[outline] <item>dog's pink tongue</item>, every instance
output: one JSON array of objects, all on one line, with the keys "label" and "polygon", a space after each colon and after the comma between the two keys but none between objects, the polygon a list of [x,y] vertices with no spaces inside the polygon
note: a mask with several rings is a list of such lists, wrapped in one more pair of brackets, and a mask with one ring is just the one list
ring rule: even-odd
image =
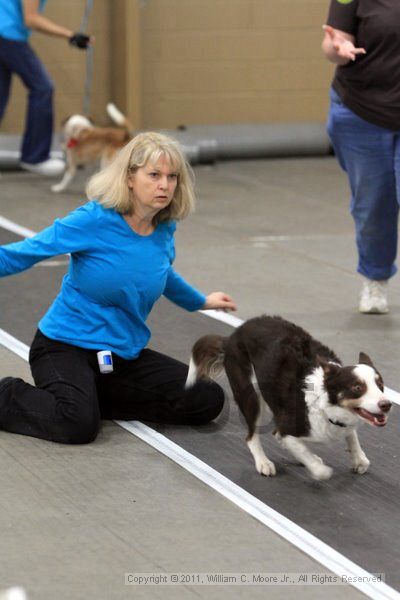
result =
[{"label": "dog's pink tongue", "polygon": [[360,408],[359,411],[360,415],[365,419],[369,421],[375,426],[381,427],[385,425],[387,421],[386,416],[383,414],[374,414],[370,412],[365,409]]}]

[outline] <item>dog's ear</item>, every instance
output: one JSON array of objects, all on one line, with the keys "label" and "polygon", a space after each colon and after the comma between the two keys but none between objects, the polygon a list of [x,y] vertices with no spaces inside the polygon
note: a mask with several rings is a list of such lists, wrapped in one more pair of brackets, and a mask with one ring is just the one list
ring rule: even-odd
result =
[{"label": "dog's ear", "polygon": [[373,368],[375,368],[373,363],[371,359],[366,353],[362,352],[360,352],[359,355],[359,364],[364,364],[369,366]]},{"label": "dog's ear", "polygon": [[71,117],[73,115],[70,115],[68,116],[62,120],[61,125],[64,126]]},{"label": "dog's ear", "polygon": [[339,365],[331,362],[326,361],[325,359],[318,355],[317,354],[316,359],[317,365],[322,367],[323,371],[324,371],[324,375],[328,375],[337,373],[341,368]]}]

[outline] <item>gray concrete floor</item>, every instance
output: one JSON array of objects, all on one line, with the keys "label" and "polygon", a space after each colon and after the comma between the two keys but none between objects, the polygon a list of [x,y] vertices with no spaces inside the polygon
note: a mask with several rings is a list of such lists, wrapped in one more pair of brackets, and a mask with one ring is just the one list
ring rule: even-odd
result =
[{"label": "gray concrete floor", "polygon": [[[124,587],[124,572],[325,572],[324,568],[151,448],[113,423],[106,423],[96,443],[73,448],[0,432],[0,525],[1,537],[0,588],[15,584],[24,585],[33,600],[144,597],[256,598],[267,595],[272,598],[339,598],[344,593],[351,598],[363,595],[353,588],[321,587]],[[391,388],[400,389],[398,368],[400,286],[396,277],[391,284],[391,313],[386,316],[362,316],[356,310],[360,279],[355,272],[355,255],[352,224],[347,212],[347,185],[333,158],[234,162],[196,168],[198,207],[196,214],[181,225],[177,238],[177,269],[191,282],[205,291],[222,289],[232,294],[239,304],[238,316],[244,319],[264,312],[279,314],[306,327],[317,337],[335,349],[345,362],[353,363],[360,348],[373,356]],[[49,182],[27,174],[8,172],[1,178],[0,214],[37,231],[82,203],[85,173],[81,172],[71,191],[55,197],[49,190]],[[28,377],[27,365],[8,351],[0,349],[3,373]],[[23,329],[28,317],[15,310],[6,313],[7,300],[1,298],[0,327]]]}]

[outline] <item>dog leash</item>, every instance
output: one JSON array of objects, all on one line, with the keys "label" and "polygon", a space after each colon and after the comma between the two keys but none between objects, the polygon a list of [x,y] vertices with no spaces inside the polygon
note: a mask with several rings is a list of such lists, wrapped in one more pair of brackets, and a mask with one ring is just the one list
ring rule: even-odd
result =
[{"label": "dog leash", "polygon": [[88,25],[89,20],[93,6],[93,0],[87,0],[87,1],[83,17],[79,31],[81,33],[86,33]]},{"label": "dog leash", "polygon": [[[86,71],[84,88],[83,107],[83,114],[88,116],[90,105],[92,84],[93,74],[93,46],[89,45],[86,51]],[[90,17],[93,7],[93,0],[87,0],[84,13],[80,27],[79,32],[82,33],[86,33]]]},{"label": "dog leash", "polygon": [[86,74],[84,90],[83,109],[83,114],[87,116],[89,115],[90,104],[93,73],[93,47],[89,46],[87,50],[86,59]]}]

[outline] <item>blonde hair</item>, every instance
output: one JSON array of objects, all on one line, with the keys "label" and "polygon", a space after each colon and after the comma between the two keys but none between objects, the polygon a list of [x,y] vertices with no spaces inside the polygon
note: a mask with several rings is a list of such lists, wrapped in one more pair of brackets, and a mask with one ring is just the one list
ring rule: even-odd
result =
[{"label": "blonde hair", "polygon": [[95,199],[106,208],[112,208],[122,214],[132,214],[134,209],[128,185],[128,175],[134,174],[139,168],[144,166],[149,162],[155,165],[162,156],[170,162],[173,169],[177,172],[178,178],[174,196],[170,204],[159,212],[153,219],[154,226],[163,221],[184,219],[194,208],[195,200],[193,185],[193,173],[183,154],[181,147],[177,141],[166,135],[154,132],[144,132],[138,134],[125,146],[118,153],[109,165],[89,179],[86,189],[88,199]]}]

